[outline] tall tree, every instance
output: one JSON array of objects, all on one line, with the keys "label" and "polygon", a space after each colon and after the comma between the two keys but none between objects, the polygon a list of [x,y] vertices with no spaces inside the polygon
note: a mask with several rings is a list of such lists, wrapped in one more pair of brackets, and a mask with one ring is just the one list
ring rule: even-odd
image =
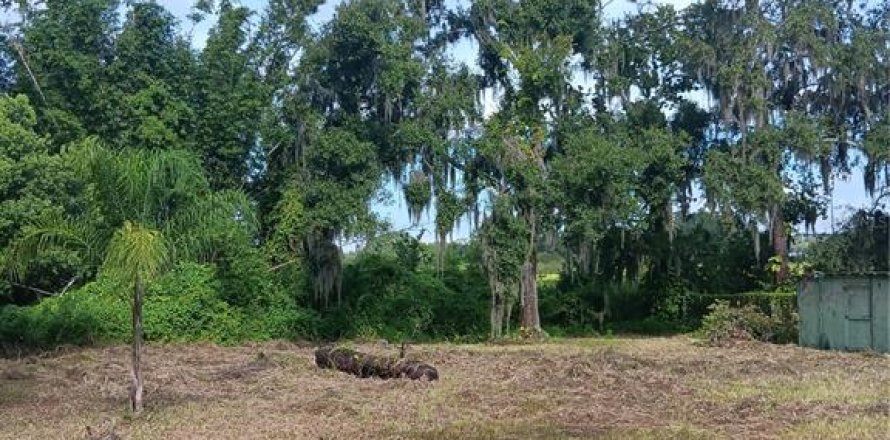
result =
[{"label": "tall tree", "polygon": [[[278,138],[273,157],[268,157],[282,181],[299,181],[308,188],[321,188],[325,185],[342,183],[353,191],[341,195],[351,202],[348,212],[337,213],[336,222],[327,222],[305,230],[303,251],[309,256],[326,256],[323,260],[313,262],[311,272],[320,297],[327,298],[334,290],[340,267],[335,239],[345,234],[358,232],[370,225],[370,201],[384,172],[398,179],[410,156],[395,135],[405,122],[414,117],[417,97],[424,74],[423,54],[415,46],[428,34],[423,5],[375,0],[357,0],[341,4],[332,20],[324,26],[319,36],[307,46],[296,70],[283,69],[282,98],[275,109],[276,117],[271,133]],[[327,206],[319,200],[310,202],[308,192],[304,197],[307,218],[314,218],[313,210],[319,210],[319,218],[327,218]],[[299,32],[299,28],[273,27],[270,23],[268,34],[274,42],[277,33]],[[293,45],[278,43],[280,61],[288,58]],[[283,5],[275,3],[269,13],[271,18]],[[350,144],[356,148],[351,153],[339,150]]]},{"label": "tall tree", "polygon": [[121,3],[117,0],[49,0],[41,7],[29,7],[22,9],[22,25],[10,35],[8,40],[15,50],[17,71],[16,90],[28,94],[38,111],[41,132],[50,134],[58,145],[77,139],[106,123],[106,113],[93,111],[103,99],[101,86],[106,78],[105,67],[114,59],[114,35],[119,29],[117,10]]},{"label": "tall tree", "polygon": [[[706,2],[690,7],[684,17],[684,27],[691,32],[679,44],[687,58],[688,69],[718,102],[719,125],[715,141],[726,146],[724,153],[715,153],[711,161],[716,171],[710,175],[716,179],[729,178],[721,183],[710,180],[709,194],[718,197],[731,186],[735,195],[718,200],[721,206],[744,213],[754,233],[764,224],[769,229],[774,253],[781,262],[775,281],[782,284],[788,275],[787,220],[786,215],[787,189],[821,184],[823,190],[830,190],[833,168],[847,169],[847,151],[851,141],[862,137],[860,114],[868,112],[861,105],[864,88],[857,85],[864,76],[850,74],[844,65],[844,56],[856,42],[858,14],[849,2],[773,0],[740,3]],[[749,176],[730,182],[732,175],[719,172],[731,169]],[[822,174],[822,180],[808,178],[815,172]],[[748,178],[759,176],[753,183],[762,187],[756,189]],[[874,66],[871,54],[865,64]],[[869,76],[872,70],[865,68],[862,72]]]},{"label": "tall tree", "polygon": [[154,2],[138,2],[129,7],[120,35],[115,40],[115,58],[107,69],[107,81],[101,84],[102,96],[95,100],[94,104],[103,116],[100,125],[91,128],[91,133],[96,133],[108,143],[119,147],[138,146],[142,148],[191,148],[196,141],[195,128],[197,107],[191,103],[194,92],[194,57],[189,43],[177,33],[177,19],[168,11]]},{"label": "tall tree", "polygon": [[197,119],[196,139],[214,188],[238,188],[248,184],[248,178],[253,174],[251,158],[259,146],[259,126],[255,123],[268,99],[265,86],[261,83],[255,60],[254,47],[247,29],[251,12],[248,8],[223,5],[218,12],[218,22],[210,32],[204,49],[200,56],[196,83],[196,108],[201,109],[201,117]]},{"label": "tall tree", "polygon": [[[37,115],[24,94],[13,97],[0,97],[0,267],[5,256],[7,248],[23,230],[30,220],[50,215],[75,214],[84,210],[83,186],[81,181],[76,175],[76,170],[63,155],[54,154],[47,138],[36,133]],[[39,270],[13,284],[9,284],[5,278],[0,283],[0,301],[11,300],[18,303],[28,303],[64,289],[69,285],[83,279],[83,273],[79,274],[80,264],[76,256],[69,252],[55,252],[44,256],[34,264]]]},{"label": "tall tree", "polygon": [[590,55],[599,23],[599,10],[597,2],[581,1],[558,2],[546,0],[517,2],[506,0],[476,1],[467,13],[465,27],[480,45],[479,62],[485,74],[484,84],[502,91],[499,111],[486,125],[484,139],[479,145],[480,158],[488,164],[485,168],[491,171],[486,181],[495,188],[506,184],[508,196],[516,214],[525,224],[527,235],[524,241],[526,249],[520,282],[520,298],[523,310],[521,324],[527,335],[538,335],[541,331],[538,307],[537,276],[537,244],[541,233],[542,195],[548,175],[548,162],[551,151],[559,149],[558,138],[553,135],[577,92],[571,84],[573,72],[572,55]]}]

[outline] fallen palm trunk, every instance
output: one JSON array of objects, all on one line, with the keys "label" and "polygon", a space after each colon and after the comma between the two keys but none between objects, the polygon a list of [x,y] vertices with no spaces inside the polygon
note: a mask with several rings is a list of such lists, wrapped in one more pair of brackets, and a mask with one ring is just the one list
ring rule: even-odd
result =
[{"label": "fallen palm trunk", "polygon": [[396,378],[408,378],[414,380],[424,379],[432,381],[438,379],[438,372],[433,366],[420,362],[402,358],[398,359],[371,355],[340,347],[325,346],[317,349],[315,353],[316,365],[321,368],[334,369],[352,374],[361,378],[376,377],[385,379]]}]

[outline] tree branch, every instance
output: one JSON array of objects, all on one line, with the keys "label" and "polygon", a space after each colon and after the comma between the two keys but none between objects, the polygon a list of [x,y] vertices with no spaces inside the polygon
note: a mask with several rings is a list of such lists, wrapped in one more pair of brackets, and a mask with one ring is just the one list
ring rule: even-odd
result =
[{"label": "tree branch", "polygon": [[25,56],[24,50],[22,46],[17,42],[12,42],[11,45],[17,52],[31,80],[43,103],[46,104],[46,98],[31,68]]},{"label": "tree branch", "polygon": [[20,283],[10,282],[11,285],[17,287],[25,289],[43,296],[55,296],[55,294],[51,292],[41,289],[21,284]]}]

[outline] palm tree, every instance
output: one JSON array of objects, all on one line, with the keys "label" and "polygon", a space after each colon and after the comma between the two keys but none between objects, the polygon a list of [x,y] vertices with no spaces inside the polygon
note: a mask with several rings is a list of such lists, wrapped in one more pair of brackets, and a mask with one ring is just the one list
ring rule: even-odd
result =
[{"label": "palm tree", "polygon": [[89,186],[94,210],[76,217],[52,217],[37,220],[30,225],[12,247],[10,259],[15,274],[21,275],[35,257],[50,249],[64,247],[79,253],[89,265],[83,270],[97,272],[131,286],[133,290],[132,327],[133,331],[130,400],[130,409],[138,414],[142,409],[143,382],[141,369],[142,333],[142,305],[147,283],[162,273],[174,262],[185,260],[207,261],[212,259],[229,228],[252,228],[254,223],[250,203],[242,192],[212,192],[199,159],[187,152],[178,150],[147,150],[129,149],[113,151],[101,146],[93,139],[68,152]]}]

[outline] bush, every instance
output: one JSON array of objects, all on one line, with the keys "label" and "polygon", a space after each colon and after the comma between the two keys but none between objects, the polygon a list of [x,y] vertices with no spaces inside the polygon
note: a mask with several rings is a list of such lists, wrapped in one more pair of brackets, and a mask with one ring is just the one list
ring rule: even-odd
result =
[{"label": "bush", "polygon": [[234,343],[247,340],[287,339],[309,335],[313,320],[309,313],[302,310],[273,283],[264,281],[262,291],[257,293],[258,297],[239,300],[240,306],[231,304],[225,300],[231,297],[230,292],[224,289],[225,279],[220,280],[214,267],[191,263],[181,265],[151,285],[145,303],[145,338],[150,341],[209,341],[219,343]]},{"label": "bush", "polygon": [[567,334],[591,334],[586,329],[596,329],[600,323],[594,320],[593,312],[602,311],[604,306],[604,294],[608,294],[611,315],[606,322],[638,321],[650,317],[652,310],[652,300],[647,294],[629,283],[623,284],[590,283],[572,286],[561,286],[557,283],[541,281],[539,286],[540,315],[543,323],[563,327]]},{"label": "bush", "polygon": [[746,293],[717,295],[708,295],[692,293],[685,294],[681,299],[682,316],[685,321],[698,324],[709,312],[712,305],[719,301],[724,301],[735,307],[743,307],[751,304],[764,314],[774,314],[784,310],[788,312],[796,312],[797,308],[796,294],[792,292],[750,292]]},{"label": "bush", "polygon": [[786,343],[795,341],[797,337],[797,314],[789,309],[777,307],[772,314],[766,314],[753,304],[748,304],[740,307],[732,306],[728,301],[719,300],[709,307],[709,313],[704,317],[702,331],[711,345],[722,345],[735,340],[757,340],[767,342]]},{"label": "bush", "polygon": [[340,337],[382,338],[395,341],[402,340],[445,339],[476,334],[484,334],[486,330],[485,307],[483,303],[447,287],[442,280],[429,273],[407,273],[386,283],[350,293],[358,296],[350,306],[337,311],[337,318],[333,320],[343,327],[338,332]]},{"label": "bush", "polygon": [[[222,343],[295,337],[308,335],[313,325],[313,316],[299,308],[278,289],[269,290],[262,304],[240,307],[234,306],[221,299],[220,283],[212,266],[188,263],[180,265],[170,272],[149,284],[143,311],[145,337],[147,341],[165,342],[178,341],[204,341]],[[64,344],[83,345],[128,342],[131,338],[131,288],[110,279],[100,279],[59,297],[47,298],[32,307],[8,306],[0,310],[0,341],[35,348],[48,348]]]},{"label": "bush", "polygon": [[217,342],[230,342],[243,339],[245,329],[243,313],[218,297],[219,284],[216,280],[214,268],[197,264],[183,264],[150,285],[148,293],[145,299],[144,316],[145,340],[162,342],[202,340]]},{"label": "bush", "polygon": [[[350,338],[400,340],[460,339],[464,341],[482,339],[488,330],[488,287],[486,282],[472,265],[459,265],[450,260],[440,277],[432,266],[431,251],[422,246],[414,239],[403,235],[386,235],[375,240],[348,261],[344,271],[343,306],[325,311],[318,330],[318,335],[325,339]],[[451,246],[450,254],[464,251],[457,246]]]},{"label": "bush", "polygon": [[0,341],[35,348],[47,348],[64,344],[83,345],[115,342],[127,339],[129,335],[129,308],[127,303],[111,296],[97,294],[98,287],[92,283],[84,287],[67,293],[60,297],[46,299],[35,305],[26,307],[14,306],[7,306],[0,310]]}]

